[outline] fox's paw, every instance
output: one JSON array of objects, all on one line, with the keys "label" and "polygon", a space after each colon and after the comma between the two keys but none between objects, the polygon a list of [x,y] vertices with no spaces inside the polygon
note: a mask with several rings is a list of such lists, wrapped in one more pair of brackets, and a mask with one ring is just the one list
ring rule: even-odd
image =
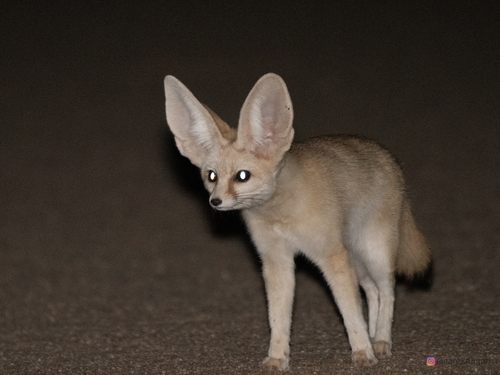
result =
[{"label": "fox's paw", "polygon": [[262,363],[263,368],[270,371],[279,371],[279,372],[288,370],[288,362],[289,362],[288,358],[283,358],[281,359],[268,357],[267,356]]},{"label": "fox's paw", "polygon": [[373,343],[373,347],[374,351],[375,354],[378,359],[387,359],[391,357],[391,344],[385,341],[378,341]]},{"label": "fox's paw", "polygon": [[364,367],[369,367],[374,365],[378,363],[378,361],[375,357],[372,351],[362,350],[351,353],[353,354],[352,355],[352,359],[353,363],[355,366]]}]

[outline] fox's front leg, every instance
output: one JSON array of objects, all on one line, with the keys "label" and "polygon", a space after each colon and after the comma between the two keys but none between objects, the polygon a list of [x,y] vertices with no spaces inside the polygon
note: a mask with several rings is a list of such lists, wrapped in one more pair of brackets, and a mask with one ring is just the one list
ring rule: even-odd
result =
[{"label": "fox's front leg", "polygon": [[363,317],[359,289],[355,272],[350,263],[347,252],[344,247],[339,246],[332,254],[324,256],[317,262],[330,286],[338,307],[342,315],[352,350],[352,359],[354,364],[360,366],[370,366],[377,363],[369,337],[366,323]]},{"label": "fox's front leg", "polygon": [[289,345],[291,321],[295,282],[293,253],[288,253],[284,250],[275,249],[271,254],[262,255],[263,275],[267,294],[268,306],[269,320],[271,331],[270,345],[267,358],[263,362],[263,366],[269,369],[283,371],[288,369],[290,349]]}]

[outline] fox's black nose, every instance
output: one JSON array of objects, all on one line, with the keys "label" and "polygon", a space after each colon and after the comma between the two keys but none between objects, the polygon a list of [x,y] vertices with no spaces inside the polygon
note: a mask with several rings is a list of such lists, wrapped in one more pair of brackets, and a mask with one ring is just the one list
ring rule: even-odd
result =
[{"label": "fox's black nose", "polygon": [[211,205],[214,206],[218,206],[222,204],[222,200],[218,198],[214,198],[210,200]]}]

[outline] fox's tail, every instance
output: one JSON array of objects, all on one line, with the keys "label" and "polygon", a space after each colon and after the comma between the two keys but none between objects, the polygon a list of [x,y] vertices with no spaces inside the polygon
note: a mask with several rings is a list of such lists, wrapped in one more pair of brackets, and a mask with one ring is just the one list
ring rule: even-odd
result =
[{"label": "fox's tail", "polygon": [[416,274],[423,273],[429,265],[431,258],[430,251],[422,234],[417,227],[410,208],[409,202],[405,199],[402,210],[400,240],[399,249],[396,260],[396,272],[410,278]]}]

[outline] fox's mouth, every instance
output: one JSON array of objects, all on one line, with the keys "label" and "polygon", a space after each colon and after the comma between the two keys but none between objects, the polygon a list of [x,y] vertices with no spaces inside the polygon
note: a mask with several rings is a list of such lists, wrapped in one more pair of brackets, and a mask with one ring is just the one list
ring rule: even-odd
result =
[{"label": "fox's mouth", "polygon": [[212,208],[218,211],[228,211],[237,209],[238,208],[232,207],[227,207],[215,206],[211,205]]},{"label": "fox's mouth", "polygon": [[235,206],[237,206],[236,202],[231,203],[230,201],[228,205],[228,203],[224,202],[219,198],[210,198],[209,203],[212,208],[219,211],[227,211],[235,209]]}]

